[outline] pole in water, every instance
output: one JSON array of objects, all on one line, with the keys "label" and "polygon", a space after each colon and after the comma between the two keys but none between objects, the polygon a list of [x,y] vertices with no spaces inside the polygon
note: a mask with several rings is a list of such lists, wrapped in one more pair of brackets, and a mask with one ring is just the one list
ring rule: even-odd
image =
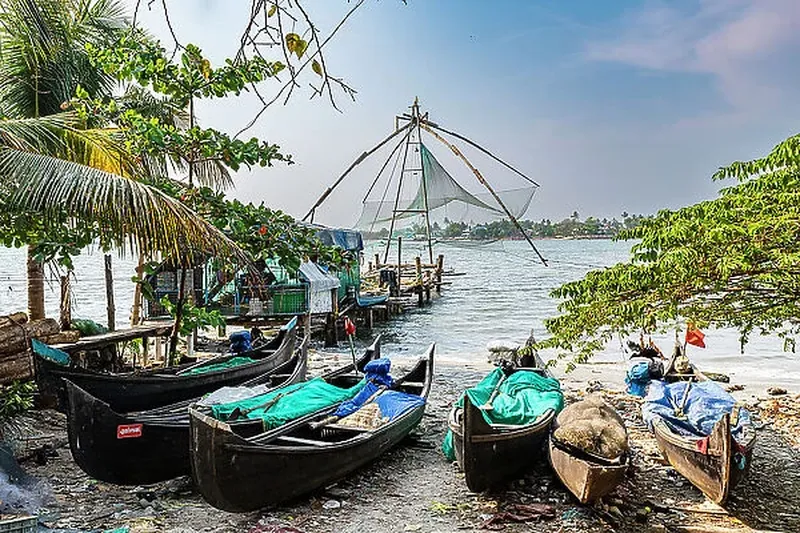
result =
[{"label": "pole in water", "polygon": [[344,317],[344,325],[345,333],[347,334],[355,373],[358,374],[359,372],[357,366],[355,350],[354,344],[353,337],[356,331],[356,327],[349,317]]}]

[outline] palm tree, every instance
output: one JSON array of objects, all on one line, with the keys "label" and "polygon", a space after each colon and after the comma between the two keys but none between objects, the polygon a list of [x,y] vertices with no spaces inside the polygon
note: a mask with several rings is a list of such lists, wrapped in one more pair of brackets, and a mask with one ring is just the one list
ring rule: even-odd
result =
[{"label": "palm tree", "polygon": [[[75,114],[62,111],[80,86],[92,97],[109,96],[117,85],[116,80],[91,64],[85,45],[105,46],[130,29],[119,0],[0,0],[0,190],[8,200],[1,208],[9,215],[21,217],[45,217],[50,213],[68,213],[77,220],[95,224],[105,242],[149,254],[159,251],[177,257],[187,257],[186,250],[200,250],[219,255],[243,256],[240,250],[220,232],[197,217],[191,210],[157,190],[134,179],[147,169],[127,154],[114,129],[87,129]],[[30,319],[44,317],[44,279],[42,265],[37,258],[34,238],[28,248],[28,299]],[[227,175],[209,169],[209,174],[224,181]]]}]

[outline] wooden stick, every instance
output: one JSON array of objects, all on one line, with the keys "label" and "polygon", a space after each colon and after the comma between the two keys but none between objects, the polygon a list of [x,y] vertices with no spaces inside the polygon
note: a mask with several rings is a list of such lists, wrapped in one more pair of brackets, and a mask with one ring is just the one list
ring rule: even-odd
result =
[{"label": "wooden stick", "polygon": [[426,124],[422,124],[421,127],[450,148],[452,152],[460,158],[470,169],[479,181],[490,193],[502,208],[513,224],[518,229],[535,252],[543,264],[547,267],[547,262],[535,245],[532,240],[516,218],[505,205],[491,186],[482,175],[478,169],[472,165],[469,161],[457,147],[442,137]]},{"label": "wooden stick", "polygon": [[404,130],[410,127],[410,124],[398,129],[369,151],[363,152],[351,165],[323,194],[309,211],[302,219],[304,221],[309,220],[313,223],[313,216],[316,210],[327,198],[333,191],[357,165],[361,163],[365,159],[378,150]]}]

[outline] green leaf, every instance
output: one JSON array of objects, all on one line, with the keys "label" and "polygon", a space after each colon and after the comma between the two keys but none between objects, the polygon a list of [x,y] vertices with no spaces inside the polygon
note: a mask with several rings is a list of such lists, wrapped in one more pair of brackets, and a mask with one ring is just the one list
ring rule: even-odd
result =
[{"label": "green leaf", "polygon": [[316,59],[312,61],[312,69],[317,75],[322,76],[323,74],[323,70],[321,65]]}]

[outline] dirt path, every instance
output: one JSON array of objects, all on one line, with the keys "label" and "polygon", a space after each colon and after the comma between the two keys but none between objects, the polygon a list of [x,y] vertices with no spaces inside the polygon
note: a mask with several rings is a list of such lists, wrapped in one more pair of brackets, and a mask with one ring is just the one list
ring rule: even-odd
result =
[{"label": "dirt path", "polygon": [[[498,512],[513,504],[543,504],[551,518],[525,522],[495,524],[507,532],[542,531],[548,532],[733,531],[766,530],[800,532],[800,437],[796,415],[800,399],[789,396],[752,405],[760,429],[750,476],[735,490],[726,511],[706,503],[702,494],[662,462],[654,441],[640,421],[638,399],[607,389],[602,393],[622,412],[630,431],[634,464],[626,481],[600,506],[579,506],[553,476],[545,462],[524,478],[511,484],[501,494],[471,495],[454,465],[446,462],[438,448],[445,431],[447,411],[462,389],[480,380],[483,371],[462,367],[439,367],[426,416],[412,437],[377,462],[337,484],[284,507],[255,513],[231,514],[211,509],[193,490],[188,477],[145,487],[119,487],[91,480],[73,464],[66,441],[63,416],[38,412],[40,429],[44,427],[57,440],[56,456],[43,466],[28,460],[23,467],[47,483],[53,498],[42,518],[49,527],[89,531],[127,525],[132,532],[243,532],[260,533],[441,532],[477,531]],[[575,398],[582,392],[570,389],[568,396]]]}]

